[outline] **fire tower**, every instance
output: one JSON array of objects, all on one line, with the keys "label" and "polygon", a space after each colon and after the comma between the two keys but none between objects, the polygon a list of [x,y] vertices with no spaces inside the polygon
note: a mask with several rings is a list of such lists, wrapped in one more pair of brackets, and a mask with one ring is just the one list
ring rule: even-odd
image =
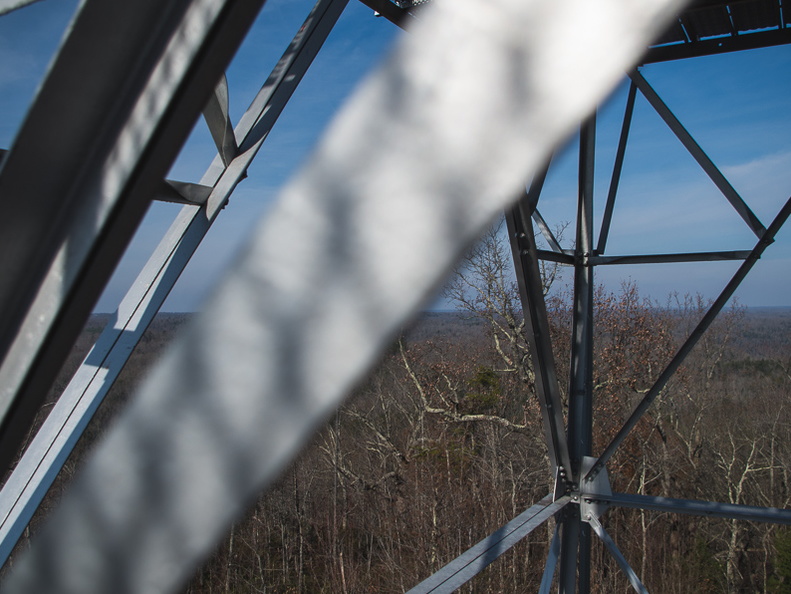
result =
[{"label": "fire tower", "polygon": [[[228,87],[222,75],[264,2],[260,0],[139,0],[131,3],[84,0],[13,144],[0,152],[1,252],[0,315],[0,464],[10,470],[47,391],[152,200],[181,203],[183,207],[120,303],[113,317],[10,474],[0,494],[0,553],[4,562],[82,432],[198,246],[225,206],[347,4],[347,0],[318,0],[244,115],[233,125],[228,113]],[[411,593],[450,592],[461,586],[532,531],[554,516],[557,522],[540,592],[549,592],[554,582],[562,593],[589,592],[591,538],[602,540],[638,593],[647,590],[605,529],[607,509],[618,507],[791,524],[791,510],[611,492],[606,466],[735,292],[791,214],[790,199],[773,218],[762,222],[640,71],[643,65],[791,43],[791,9],[781,0],[698,0],[662,22],[663,33],[647,43],[636,67],[631,59],[628,95],[601,221],[594,218],[593,187],[597,123],[594,115],[579,123],[578,195],[572,246],[563,246],[542,216],[542,191],[557,143],[550,140],[527,188],[505,213],[527,329],[555,491],[412,589]],[[625,417],[622,428],[602,451],[593,451],[593,307],[595,270],[600,266],[721,261],[738,261],[738,269],[647,393]],[[717,252],[611,254],[607,245],[637,96],[646,100],[710,179],[753,236],[752,243]],[[573,269],[573,334],[566,414],[551,345],[539,267],[543,260]],[[199,181],[169,180],[165,176],[201,112],[216,144],[217,156]],[[430,1],[360,0],[379,15],[408,30],[433,14]],[[310,432],[327,411],[293,413],[292,406],[276,401],[270,407],[272,416]],[[207,547],[185,536],[170,562],[186,572]],[[267,450],[274,462],[257,470],[268,481],[298,445]],[[56,563],[44,564],[48,549],[32,564],[57,583],[66,583]],[[398,323],[418,306],[417,296],[400,310],[398,298],[384,304]],[[148,469],[142,461],[139,468],[166,484],[177,465]],[[274,278],[300,295],[312,289],[275,270]],[[267,482],[261,478],[221,496],[245,500],[250,490]],[[344,195],[344,183],[323,169],[326,192]],[[209,319],[191,336],[222,335],[221,323]],[[178,358],[154,381],[172,390]],[[309,216],[305,220],[306,235],[332,234]],[[313,357],[312,351],[295,337],[294,357]],[[195,529],[209,539],[216,531],[213,518]],[[354,362],[349,378],[371,363],[367,355]],[[105,571],[117,581],[126,575],[121,563]],[[240,291],[228,293],[227,301],[245,309]],[[0,14],[30,3],[3,1]],[[216,380],[208,371],[201,385],[188,385],[198,392]],[[291,378],[308,395],[311,381]],[[232,511],[217,517],[216,525],[227,525]],[[261,347],[257,338],[245,336],[249,349]],[[414,283],[431,286],[433,271]],[[310,180],[291,193],[306,194]],[[95,592],[110,583],[97,578]],[[128,591],[160,591],[136,585]],[[218,464],[234,465],[218,453]],[[361,154],[351,149],[337,159]],[[243,447],[233,455],[247,460]],[[443,181],[435,187],[453,193]],[[379,343],[391,330],[381,328]],[[351,228],[365,219],[349,219]],[[255,281],[268,286],[268,276]],[[547,249],[535,243],[540,235]]]}]

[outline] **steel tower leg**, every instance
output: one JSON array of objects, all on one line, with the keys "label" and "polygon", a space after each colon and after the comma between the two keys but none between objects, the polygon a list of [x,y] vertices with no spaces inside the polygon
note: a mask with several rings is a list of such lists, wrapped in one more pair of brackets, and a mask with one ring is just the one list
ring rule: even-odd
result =
[{"label": "steel tower leg", "polygon": [[[776,509],[610,492],[605,464],[629,434],[729,299],[791,214],[790,198],[765,230],[729,184],[640,75],[635,75],[629,92],[601,228],[595,249],[592,225],[595,139],[595,117],[587,121],[580,130],[579,189],[575,249],[563,249],[535,208],[548,170],[538,170],[527,193],[506,216],[525,318],[525,328],[536,375],[536,390],[541,410],[548,453],[557,481],[555,500],[565,499],[570,503],[556,513],[557,525],[539,590],[548,594],[554,579],[557,560],[561,562],[557,580],[559,593],[573,594],[590,592],[591,537],[595,533],[638,593],[648,590],[602,525],[600,517],[606,509],[595,510],[596,506],[614,506],[783,524],[791,524],[791,511]],[[592,369],[593,347],[593,267],[597,265],[706,261],[737,260],[744,261],[718,297],[607,447],[598,458],[591,457],[593,393]],[[752,250],[604,256],[638,90],[648,94],[649,103],[656,109],[750,227],[760,237]],[[574,266],[575,274],[568,419],[565,431],[555,370],[539,270],[540,260]],[[531,217],[551,249],[537,249]],[[604,473],[605,490],[596,483]]]},{"label": "steel tower leg", "polygon": [[[595,115],[582,125],[580,137],[579,182],[574,274],[573,319],[569,392],[568,439],[572,468],[572,490],[577,491],[579,487],[582,457],[591,455],[592,441],[592,380],[593,336],[593,268],[589,260],[593,250],[593,182],[595,146]],[[590,530],[588,525],[580,522],[579,506],[571,509],[563,520],[563,539],[561,551],[561,566],[559,590],[562,594],[571,594],[577,591],[575,580],[579,580],[578,592],[583,593],[590,591]]]}]

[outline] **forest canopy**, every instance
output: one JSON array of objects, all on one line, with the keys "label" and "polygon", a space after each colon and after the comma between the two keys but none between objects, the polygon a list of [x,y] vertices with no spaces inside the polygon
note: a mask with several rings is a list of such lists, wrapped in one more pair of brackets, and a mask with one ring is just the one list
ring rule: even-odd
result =
[{"label": "forest canopy", "polygon": [[[274,487],[260,497],[186,588],[185,592],[404,592],[552,491],[553,486],[517,286],[512,276],[509,250],[496,226],[468,255],[443,291],[455,311],[426,313],[393,344],[380,363]],[[783,508],[790,506],[791,412],[786,400],[791,382],[791,310],[748,311],[736,305],[722,313],[611,460],[607,468],[613,491]],[[774,525],[612,508],[601,521],[650,592],[791,592],[791,533]],[[703,297],[671,295],[661,304],[642,296],[633,282],[612,291],[600,287],[595,293],[594,380],[594,453],[601,452],[709,306]],[[162,314],[153,323],[32,524],[54,504],[75,466],[188,315]],[[555,522],[535,531],[460,591],[469,592],[537,592]],[[543,270],[552,344],[565,407],[572,317],[569,296],[554,267]],[[593,539],[593,592],[628,591],[628,582],[606,550]],[[101,327],[101,317],[90,321],[52,397],[60,390]]]}]

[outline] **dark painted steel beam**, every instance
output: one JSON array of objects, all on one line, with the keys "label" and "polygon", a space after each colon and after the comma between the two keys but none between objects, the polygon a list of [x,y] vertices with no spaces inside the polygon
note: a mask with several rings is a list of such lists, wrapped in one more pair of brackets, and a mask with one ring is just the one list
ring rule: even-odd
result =
[{"label": "dark painted steel beam", "polygon": [[720,312],[731,298],[738,287],[769,245],[774,242],[774,237],[791,215],[791,199],[790,197],[752,250],[749,257],[745,260],[698,324],[653,385],[638,404],[621,429],[602,453],[587,476],[592,478],[601,470],[639,421],[676,371]]},{"label": "dark painted steel beam", "polygon": [[461,555],[427,579],[410,590],[407,594],[449,594],[462,586],[517,543],[562,509],[570,501],[567,495],[552,502],[552,495],[549,495]]},{"label": "dark painted steel beam", "polygon": [[[593,267],[590,262],[594,247],[593,222],[596,130],[596,117],[595,113],[581,125],[580,138],[577,227],[574,272],[574,302],[569,389],[568,434],[570,453],[574,470],[573,484],[579,485],[581,480],[582,460],[592,454],[593,406],[593,329],[594,319],[593,304],[594,286]],[[561,558],[576,555],[579,592],[590,592],[591,533],[589,525],[580,521],[578,517],[562,529],[579,530],[578,550],[562,549]],[[564,583],[561,591],[570,591],[569,584]]]},{"label": "dark painted steel beam", "polygon": [[791,29],[784,28],[775,30],[742,34],[736,36],[722,37],[655,47],[648,50],[641,62],[642,64],[646,64],[719,54],[788,44],[791,43]]},{"label": "dark painted steel beam", "polygon": [[538,210],[537,208],[532,215],[533,220],[552,251],[556,253],[564,253],[563,249],[560,245],[557,239]]},{"label": "dark painted steel beam", "polygon": [[[594,114],[582,124],[580,131],[578,174],[578,193],[574,258],[574,272],[573,309],[568,398],[568,416],[567,433],[572,469],[568,482],[572,490],[578,490],[581,479],[582,460],[591,453],[592,441],[593,287],[593,267],[588,263],[593,251],[593,203],[596,119]],[[590,591],[590,531],[588,526],[580,521],[579,506],[561,516],[561,542],[559,588],[560,594],[572,594]]]},{"label": "dark painted steel beam", "polygon": [[595,117],[591,117],[581,128],[579,166],[579,189],[575,257],[575,268],[571,365],[569,385],[569,445],[575,472],[579,471],[583,456],[589,456],[592,442],[592,387],[593,269],[589,262],[593,251],[593,195],[595,144]]},{"label": "dark painted steel beam", "polygon": [[380,15],[399,27],[404,28],[408,27],[409,23],[415,19],[414,15],[408,10],[400,7],[389,0],[359,0],[364,4]]},{"label": "dark painted steel beam", "polygon": [[567,250],[565,250],[561,253],[550,251],[537,249],[536,252],[538,259],[553,262],[564,265],[573,266],[575,262],[575,256]]},{"label": "dark painted steel beam", "polygon": [[513,209],[506,213],[506,219],[525,322],[525,333],[529,347],[535,375],[535,388],[539,401],[548,453],[554,470],[559,468],[562,480],[567,480],[571,475],[572,469],[564,423],[560,390],[551,340],[542,280],[538,261],[535,255],[536,250],[535,239],[530,217],[529,206],[538,200],[531,200],[531,193],[537,199],[545,176],[538,176],[531,185],[531,189]]},{"label": "dark painted steel beam", "polygon": [[765,230],[764,226],[734,188],[659,96],[639,71],[633,71],[630,76],[643,95],[705,172],[756,236],[760,238]]},{"label": "dark painted steel beam", "polygon": [[592,256],[589,262],[593,265],[647,264],[662,263],[672,263],[718,261],[733,261],[744,260],[748,258],[751,252],[747,250],[739,251],[704,252],[692,253],[664,254],[632,255],[600,256]]},{"label": "dark painted steel beam", "polygon": [[[630,494],[617,493],[615,494],[599,494],[592,496],[590,500],[599,501],[614,506],[637,509],[710,517],[791,525],[791,510],[765,507],[671,498]],[[588,499],[583,493],[582,498]]]},{"label": "dark painted steel beam", "polygon": [[617,191],[619,186],[629,133],[633,114],[636,95],[636,86],[634,82],[631,82],[628,94],[622,126],[613,167],[613,171],[599,235],[599,239],[597,247],[597,253],[604,254],[611,224]]},{"label": "dark painted steel beam", "polygon": [[596,533],[599,538],[604,544],[611,555],[616,561],[629,580],[634,590],[640,594],[649,594],[644,585],[612,539],[595,516],[591,516],[588,521]]},{"label": "dark painted steel beam", "polygon": [[553,252],[562,253],[563,251],[557,239],[538,210],[537,206],[540,194],[543,188],[554,154],[548,158],[544,167],[538,171],[531,182],[526,198],[527,210],[531,214],[533,221],[536,225],[550,248]]},{"label": "dark painted steel beam", "polygon": [[536,173],[530,183],[523,200],[524,205],[527,213],[535,215],[540,197],[543,190],[552,160],[552,155]]},{"label": "dark painted steel beam", "polygon": [[581,524],[578,505],[569,505],[558,518],[561,535],[558,580],[558,594],[577,594],[578,551],[580,542],[580,536]]},{"label": "dark painted steel beam", "polygon": [[550,545],[541,582],[539,589],[539,594],[549,594],[550,592],[560,552],[560,525],[556,524],[552,539]]}]

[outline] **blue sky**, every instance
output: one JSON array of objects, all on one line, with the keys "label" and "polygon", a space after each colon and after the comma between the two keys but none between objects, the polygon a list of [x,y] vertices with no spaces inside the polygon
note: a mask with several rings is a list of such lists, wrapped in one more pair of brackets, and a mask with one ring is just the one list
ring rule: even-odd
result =
[{"label": "blue sky", "polygon": [[[767,227],[791,193],[791,80],[783,74],[791,71],[791,47],[785,46],[645,66],[641,72]],[[755,237],[644,98],[639,93],[607,250],[609,254],[660,253],[740,249],[752,249]],[[623,277],[635,280],[643,293],[661,301],[671,291],[715,297],[739,265],[735,262],[598,267],[596,279],[616,289]],[[791,227],[784,228],[736,294],[741,303],[751,306],[791,306]],[[598,217],[604,206],[628,87],[624,83],[599,113],[595,192]],[[539,207],[545,217],[557,221],[570,220],[574,211],[576,154],[568,150],[551,173]]]},{"label": "blue sky", "polygon": [[[791,192],[791,47],[778,47],[648,66],[642,72],[767,226]],[[301,163],[335,110],[361,77],[376,64],[400,32],[357,1],[353,0],[255,161],[174,290],[164,309],[174,311],[197,310],[214,280],[218,278],[258,218],[265,215],[280,186]],[[644,99],[638,98],[608,250],[610,254],[657,253],[751,248],[755,238]],[[0,19],[0,147],[7,149],[76,5],[74,0],[44,0]],[[232,122],[239,118],[304,18],[313,2],[301,0],[269,0],[228,72]],[[635,280],[643,293],[661,301],[671,291],[715,296],[739,264],[735,263],[598,267],[597,280],[616,290],[624,277]],[[748,306],[791,306],[791,225],[767,251],[736,296]],[[96,309],[111,311],[177,212],[178,206],[155,204]],[[576,155],[570,149],[557,158],[538,209],[552,223],[568,222],[574,217],[576,194]],[[626,93],[623,85],[599,112],[596,195],[599,216],[604,204]],[[174,180],[197,181],[213,156],[214,146],[201,120],[169,175]]]}]

